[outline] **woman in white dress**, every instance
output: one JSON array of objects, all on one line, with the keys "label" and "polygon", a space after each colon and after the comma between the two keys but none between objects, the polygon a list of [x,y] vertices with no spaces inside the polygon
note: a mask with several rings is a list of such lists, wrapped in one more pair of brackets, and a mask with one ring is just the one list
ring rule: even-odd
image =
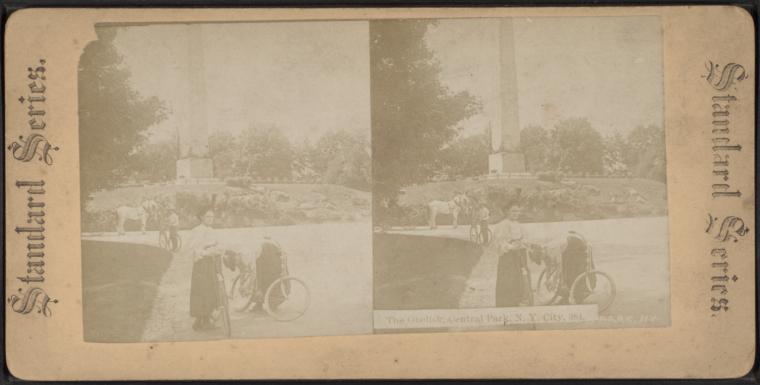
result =
[{"label": "woman in white dress", "polygon": [[214,220],[214,212],[210,209],[204,209],[199,216],[202,222],[191,231],[189,249],[194,262],[192,272],[190,294],[190,315],[195,318],[193,330],[201,330],[213,328],[211,317],[213,312],[219,305],[216,278],[217,265],[214,257],[221,254],[223,250],[219,247],[215,231],[211,226]]},{"label": "woman in white dress", "polygon": [[521,212],[521,208],[514,203],[507,208],[508,218],[493,226],[494,240],[493,246],[499,256],[496,278],[495,303],[496,307],[511,307],[518,306],[529,293],[530,289],[527,285],[527,244],[525,240],[525,233],[522,225],[518,222]]}]

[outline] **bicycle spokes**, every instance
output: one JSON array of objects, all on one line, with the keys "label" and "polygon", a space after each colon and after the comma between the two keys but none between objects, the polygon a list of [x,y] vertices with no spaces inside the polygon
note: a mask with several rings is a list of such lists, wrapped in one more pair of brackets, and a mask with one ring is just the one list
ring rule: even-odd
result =
[{"label": "bicycle spokes", "polygon": [[614,282],[610,276],[605,273],[598,271],[589,271],[578,276],[575,280],[571,289],[572,302],[578,304],[597,304],[599,312],[605,311],[613,303],[616,293],[616,288]]},{"label": "bicycle spokes", "polygon": [[310,293],[308,288],[304,282],[297,278],[291,277],[284,277],[274,281],[267,290],[264,301],[265,308],[270,315],[277,320],[282,321],[289,321],[294,320],[302,316],[306,311],[310,304]]}]

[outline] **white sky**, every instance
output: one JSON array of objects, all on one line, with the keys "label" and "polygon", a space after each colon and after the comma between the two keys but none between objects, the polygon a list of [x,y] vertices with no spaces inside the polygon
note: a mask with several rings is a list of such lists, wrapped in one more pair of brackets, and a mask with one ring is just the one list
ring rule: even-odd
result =
[{"label": "white sky", "polygon": [[[624,133],[640,125],[656,124],[662,126],[663,117],[662,35],[660,18],[645,17],[516,18],[514,24],[520,126],[539,125],[550,129],[562,117],[587,117],[596,129],[605,134],[619,131]],[[465,20],[441,20],[426,36],[428,46],[435,51],[443,67],[442,79],[453,92],[468,91],[484,102],[484,112],[463,123],[466,132],[473,133],[485,129],[491,120],[495,129],[499,124],[496,100],[499,91],[498,70],[499,54],[497,42],[498,24],[496,19],[469,19]]]},{"label": "white sky", "polygon": [[[208,122],[213,122],[209,129],[239,131],[252,123],[273,124],[282,128],[290,139],[299,143],[305,135],[313,140],[330,130],[343,129],[370,133],[368,23],[360,21],[342,22],[300,22],[203,24],[203,44],[205,48]],[[550,128],[563,117],[586,117],[602,133],[626,132],[640,125],[662,125],[663,111],[662,36],[660,18],[656,17],[637,17],[518,18],[514,20],[520,127],[539,125]],[[157,138],[172,134],[191,117],[187,100],[187,76],[183,68],[187,61],[187,26],[178,24],[120,28],[114,43],[123,56],[125,65],[131,72],[133,85],[143,96],[156,96],[165,102],[171,111],[169,118],[152,129]],[[484,102],[484,112],[462,123],[468,134],[484,130],[490,121],[497,128],[498,63],[497,24],[496,19],[468,19],[464,20],[442,20],[426,34],[427,45],[435,52],[443,67],[442,80],[454,92],[466,90]]]},{"label": "white sky", "polygon": [[[206,64],[207,110],[210,132],[217,130],[241,131],[252,123],[271,124],[281,127],[290,139],[300,143],[304,135],[313,140],[330,130],[342,129],[365,132],[368,137],[370,129],[368,24],[364,22],[312,22],[290,23],[269,23],[204,24],[202,28]],[[172,111],[169,118],[152,129],[159,136],[172,133],[190,117],[186,100],[187,82],[183,67],[187,62],[187,25],[158,25],[120,28],[114,43],[123,56],[125,65],[131,72],[133,85],[144,96],[155,96],[164,101]]]}]

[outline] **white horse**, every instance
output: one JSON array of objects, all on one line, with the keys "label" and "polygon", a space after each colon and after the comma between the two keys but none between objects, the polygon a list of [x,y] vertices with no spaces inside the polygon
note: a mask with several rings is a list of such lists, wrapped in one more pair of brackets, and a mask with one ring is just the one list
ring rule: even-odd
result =
[{"label": "white horse", "polygon": [[428,203],[429,224],[431,229],[435,229],[437,226],[436,221],[438,214],[450,214],[453,218],[453,227],[457,229],[458,223],[458,216],[463,210],[466,212],[469,206],[469,198],[464,194],[459,194],[449,201],[434,200]]},{"label": "white horse", "polygon": [[157,212],[158,208],[158,204],[152,200],[147,200],[142,202],[140,206],[136,207],[128,206],[121,206],[116,209],[117,219],[118,219],[117,228],[118,235],[122,235],[125,233],[124,228],[124,224],[126,220],[139,221],[141,222],[141,230],[143,234],[145,233],[146,225],[149,218]]}]

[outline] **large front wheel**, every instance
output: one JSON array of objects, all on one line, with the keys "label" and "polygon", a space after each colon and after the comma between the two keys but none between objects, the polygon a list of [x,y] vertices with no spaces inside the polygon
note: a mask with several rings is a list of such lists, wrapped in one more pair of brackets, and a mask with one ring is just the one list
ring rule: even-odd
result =
[{"label": "large front wheel", "polygon": [[610,307],[616,295],[616,287],[614,282],[608,274],[600,271],[592,270],[579,275],[574,281],[570,289],[570,304],[597,304],[599,313],[603,312]]},{"label": "large front wheel", "polygon": [[264,298],[264,308],[270,316],[279,321],[292,321],[299,318],[305,314],[310,304],[310,291],[304,282],[297,278],[290,276],[286,276],[278,279],[271,284],[267,289]]}]

